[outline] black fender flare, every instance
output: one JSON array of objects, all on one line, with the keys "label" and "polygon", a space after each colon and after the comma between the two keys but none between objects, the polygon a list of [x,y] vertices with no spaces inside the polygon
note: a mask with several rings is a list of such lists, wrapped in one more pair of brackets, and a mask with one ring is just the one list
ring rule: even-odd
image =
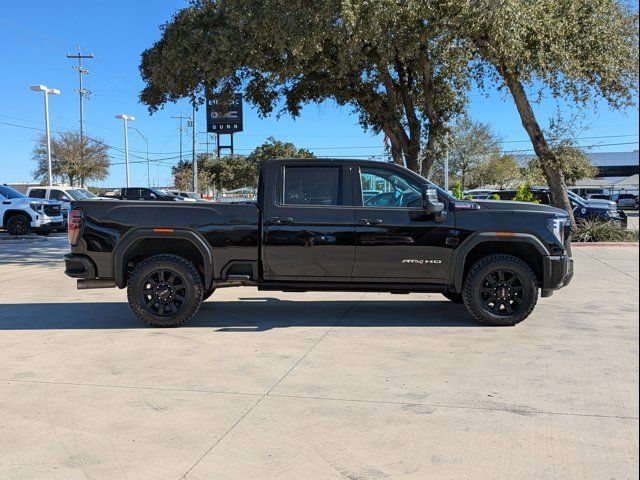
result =
[{"label": "black fender flare", "polygon": [[9,209],[5,211],[2,220],[2,224],[3,228],[6,224],[6,220],[11,216],[17,214],[21,214],[25,216],[29,217],[30,222],[33,222],[34,220],[33,216],[28,212],[24,210],[17,209],[13,208],[15,209]]},{"label": "black fender flare", "polygon": [[499,242],[522,243],[533,246],[540,254],[542,258],[551,254],[542,241],[532,234],[520,233],[514,233],[507,236],[498,232],[477,232],[468,237],[454,252],[451,263],[452,272],[448,275],[449,280],[453,285],[454,292],[461,292],[462,290],[465,263],[468,255],[475,247],[483,243],[499,241]]},{"label": "black fender flare", "polygon": [[202,256],[204,260],[204,285],[205,291],[211,289],[213,282],[213,253],[208,243],[199,233],[189,230],[181,230],[177,229],[170,232],[166,231],[159,232],[152,229],[143,228],[145,229],[138,229],[127,232],[118,242],[113,252],[113,270],[115,283],[120,288],[126,287],[124,258],[129,250],[137,241],[145,239],[180,239],[189,241],[199,252]]}]

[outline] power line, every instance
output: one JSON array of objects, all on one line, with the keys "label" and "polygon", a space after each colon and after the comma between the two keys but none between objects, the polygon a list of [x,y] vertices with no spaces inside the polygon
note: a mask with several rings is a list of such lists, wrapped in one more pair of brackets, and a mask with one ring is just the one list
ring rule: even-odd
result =
[{"label": "power line", "polygon": [[83,143],[84,115],[83,102],[84,97],[88,96],[91,93],[83,87],[83,77],[91,72],[85,69],[84,70],[82,63],[83,59],[93,59],[94,55],[91,53],[86,55],[82,55],[80,46],[78,46],[78,54],[67,54],[66,57],[70,59],[78,59],[78,65],[73,67],[73,69],[78,71],[79,75],[79,87],[76,91],[79,93],[80,107],[80,145],[84,144]]}]

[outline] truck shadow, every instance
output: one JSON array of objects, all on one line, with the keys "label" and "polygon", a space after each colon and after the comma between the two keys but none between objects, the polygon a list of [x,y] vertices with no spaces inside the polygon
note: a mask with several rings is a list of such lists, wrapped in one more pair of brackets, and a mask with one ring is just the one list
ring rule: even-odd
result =
[{"label": "truck shadow", "polygon": [[[223,332],[253,332],[292,327],[328,327],[333,326],[362,328],[373,327],[472,327],[481,326],[469,315],[464,307],[448,301],[346,301],[342,300],[310,301],[300,300],[292,301],[266,297],[255,297],[229,301],[212,299],[204,303],[201,309],[183,328],[211,328]],[[82,303],[15,304],[0,306],[0,330],[110,329],[148,328],[131,312],[127,303],[88,302]]]}]

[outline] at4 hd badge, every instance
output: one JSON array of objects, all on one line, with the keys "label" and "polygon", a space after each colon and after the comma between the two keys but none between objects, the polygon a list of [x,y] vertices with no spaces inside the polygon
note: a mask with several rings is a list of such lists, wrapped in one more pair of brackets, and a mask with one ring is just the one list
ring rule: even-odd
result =
[{"label": "at4 hd badge", "polygon": [[403,258],[402,263],[413,264],[417,264],[421,265],[428,264],[442,264],[442,260],[434,259],[404,259]]}]

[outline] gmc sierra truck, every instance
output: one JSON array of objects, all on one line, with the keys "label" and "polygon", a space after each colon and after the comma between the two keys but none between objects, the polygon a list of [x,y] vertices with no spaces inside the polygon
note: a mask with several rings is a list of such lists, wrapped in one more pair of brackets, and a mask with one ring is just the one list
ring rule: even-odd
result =
[{"label": "gmc sierra truck", "polygon": [[463,303],[476,321],[492,325],[515,325],[530,316],[540,296],[546,297],[569,283],[573,274],[568,216],[564,211],[544,205],[499,201],[459,201],[412,171],[396,165],[372,161],[291,159],[265,161],[260,172],[257,202],[211,203],[115,201],[111,202],[84,200],[75,202],[69,216],[68,232],[71,251],[65,258],[67,275],[78,279],[78,288],[126,287],[130,307],[141,320],[152,326],[170,327],[182,325],[196,313],[203,302],[219,287],[252,286],[265,291],[346,291],[408,293],[413,292],[439,292],[455,303]]}]

